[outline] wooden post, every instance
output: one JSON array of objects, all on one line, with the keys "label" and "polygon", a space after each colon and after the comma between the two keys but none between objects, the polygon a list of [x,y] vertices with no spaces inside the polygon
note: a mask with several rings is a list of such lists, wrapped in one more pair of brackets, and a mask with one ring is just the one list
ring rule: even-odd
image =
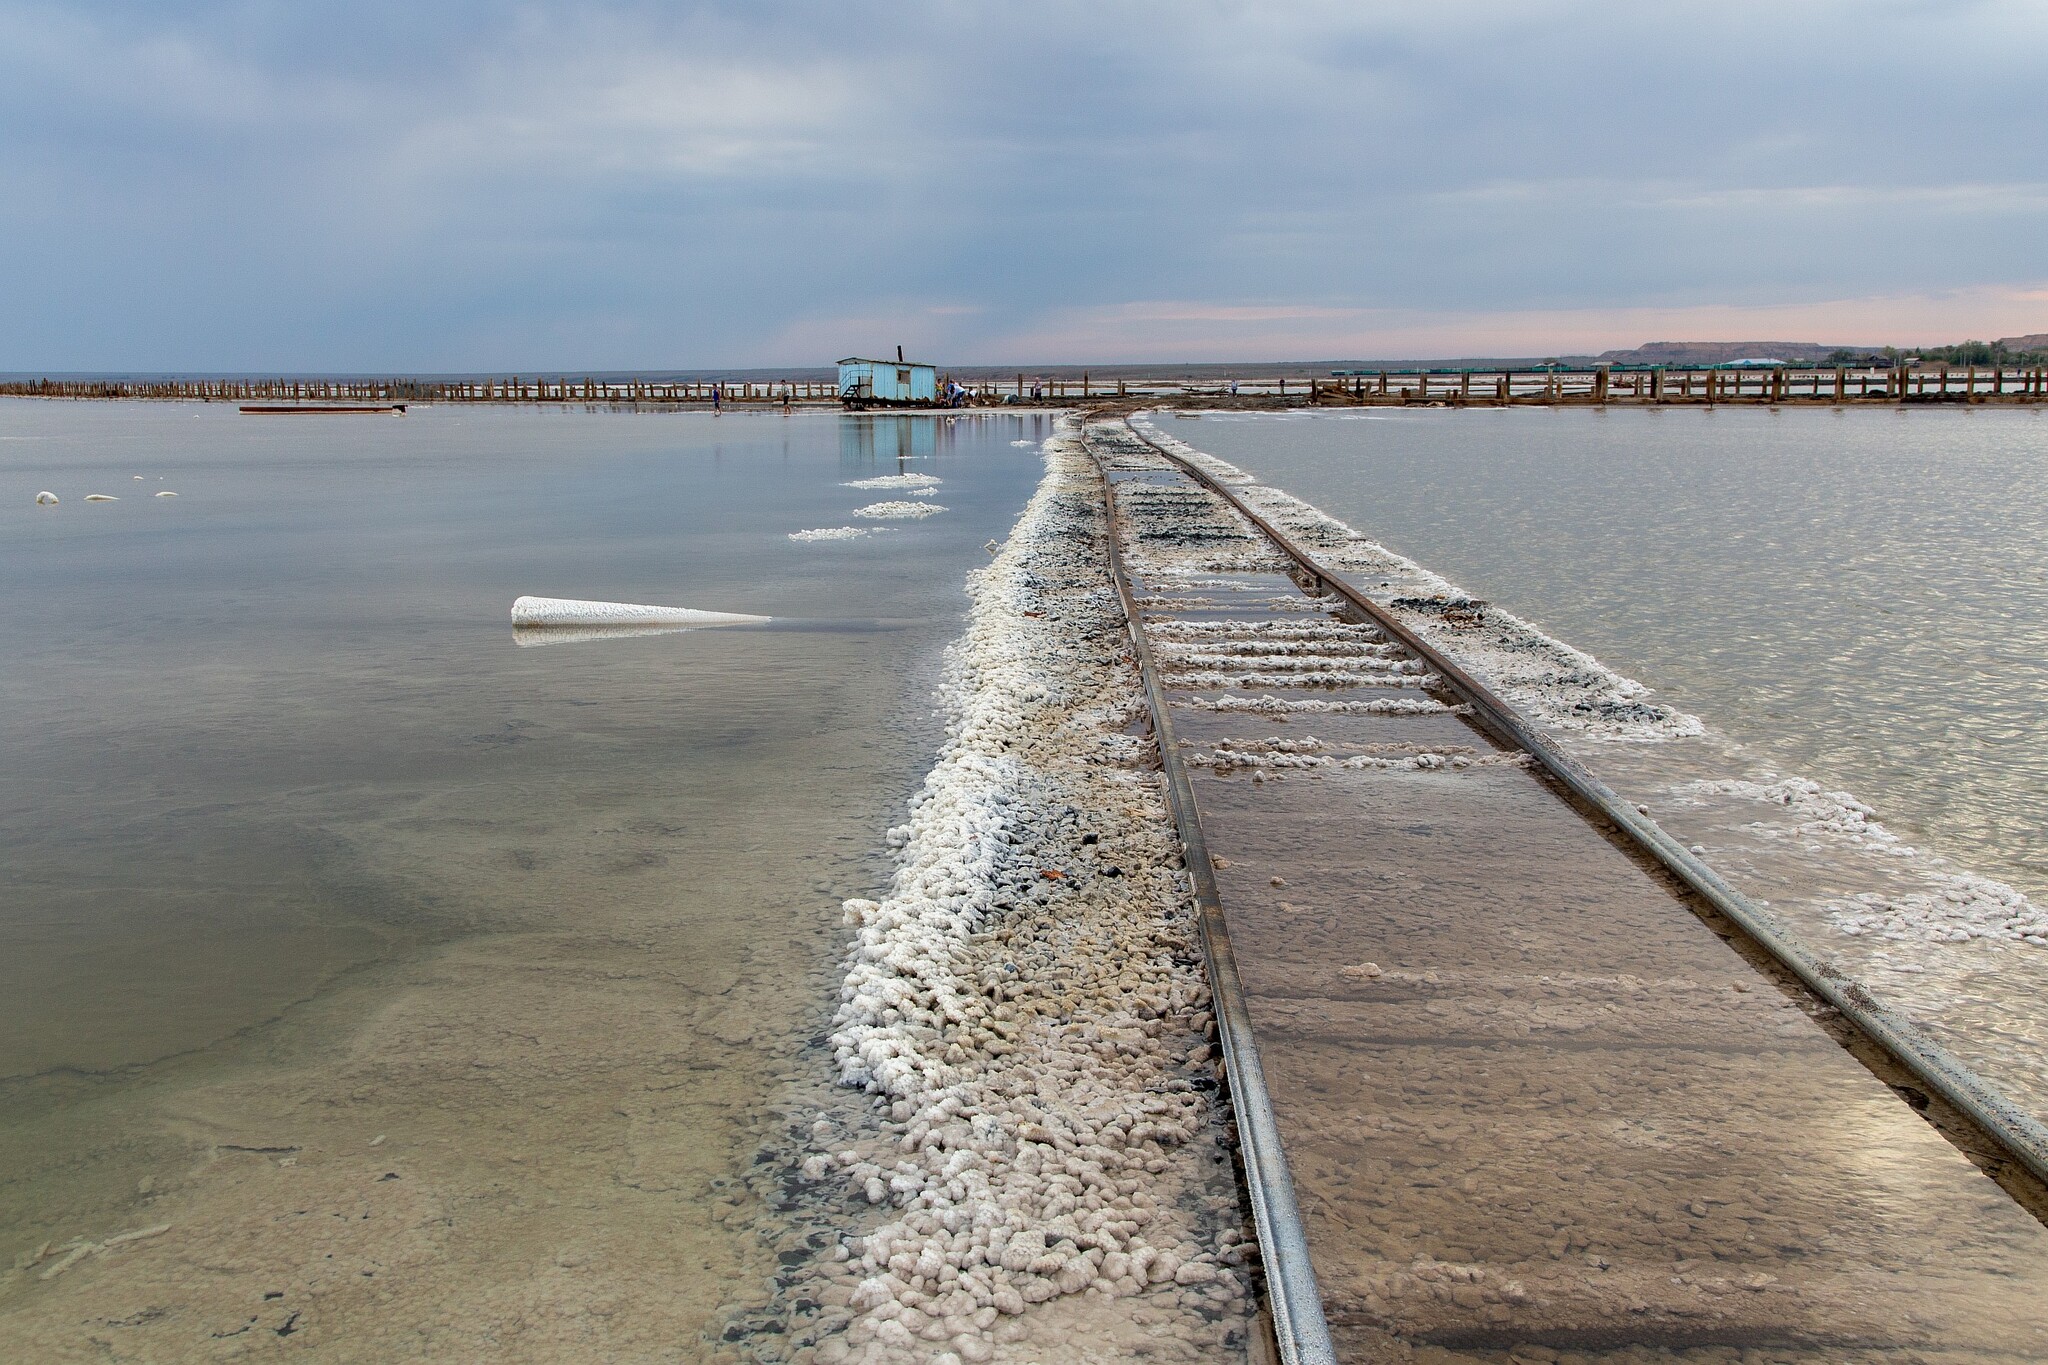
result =
[{"label": "wooden post", "polygon": [[1593,385],[1593,397],[1596,404],[1603,406],[1607,404],[1611,370],[1605,366],[1598,366],[1595,370]]}]

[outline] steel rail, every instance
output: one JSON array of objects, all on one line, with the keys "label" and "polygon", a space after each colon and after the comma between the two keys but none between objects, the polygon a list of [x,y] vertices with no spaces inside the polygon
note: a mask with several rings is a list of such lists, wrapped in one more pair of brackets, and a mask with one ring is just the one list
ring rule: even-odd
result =
[{"label": "steel rail", "polygon": [[1248,1199],[1252,1210],[1272,1314],[1276,1346],[1285,1365],[1334,1365],[1336,1358],[1261,1063],[1195,798],[1174,734],[1169,705],[1120,554],[1122,523],[1106,468],[1087,442],[1084,428],[1080,441],[1101,479],[1108,520],[1108,560],[1140,671],[1168,789],[1169,802],[1192,886],[1197,923],[1240,1143]]},{"label": "steel rail", "polygon": [[1913,1078],[1970,1120],[1997,1148],[2044,1184],[2048,1184],[2048,1128],[2014,1105],[1901,1014],[1879,1002],[1831,963],[1811,956],[1778,929],[1772,917],[1536,729],[1526,718],[1385,609],[1306,552],[1214,476],[1144,435],[1125,418],[1132,436],[1227,502],[1323,588],[1338,595],[1434,669],[1488,732],[1529,754],[1570,791],[1614,824],[1633,844],[1667,869],[1872,1041]]}]

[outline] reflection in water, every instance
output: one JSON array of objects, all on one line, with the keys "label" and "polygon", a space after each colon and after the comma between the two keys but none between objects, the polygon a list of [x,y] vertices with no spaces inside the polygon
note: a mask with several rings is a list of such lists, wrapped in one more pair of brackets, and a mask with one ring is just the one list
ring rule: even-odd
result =
[{"label": "reflection in water", "polygon": [[838,418],[841,467],[865,471],[881,462],[935,458],[942,439],[951,444],[954,418],[948,415],[867,414],[845,413]]},{"label": "reflection in water", "polygon": [[523,648],[562,644],[583,643],[683,633],[691,630],[728,628],[719,626],[654,625],[572,627],[564,626],[514,626],[512,632],[515,644]]}]

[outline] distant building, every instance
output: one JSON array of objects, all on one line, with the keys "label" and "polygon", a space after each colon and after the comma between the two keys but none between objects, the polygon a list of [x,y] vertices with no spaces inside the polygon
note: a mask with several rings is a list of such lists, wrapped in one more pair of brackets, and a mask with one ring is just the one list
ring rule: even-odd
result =
[{"label": "distant building", "polygon": [[899,359],[892,361],[853,357],[840,360],[838,388],[841,401],[850,408],[885,406],[940,406],[935,365],[902,360],[899,349]]}]

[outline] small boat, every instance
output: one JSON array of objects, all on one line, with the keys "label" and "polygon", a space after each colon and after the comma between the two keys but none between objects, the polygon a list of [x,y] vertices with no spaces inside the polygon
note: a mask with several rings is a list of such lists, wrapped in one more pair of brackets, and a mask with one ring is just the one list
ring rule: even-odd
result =
[{"label": "small boat", "polygon": [[349,413],[402,414],[406,413],[406,403],[377,405],[254,404],[241,404],[239,411],[246,414],[345,414]]}]

